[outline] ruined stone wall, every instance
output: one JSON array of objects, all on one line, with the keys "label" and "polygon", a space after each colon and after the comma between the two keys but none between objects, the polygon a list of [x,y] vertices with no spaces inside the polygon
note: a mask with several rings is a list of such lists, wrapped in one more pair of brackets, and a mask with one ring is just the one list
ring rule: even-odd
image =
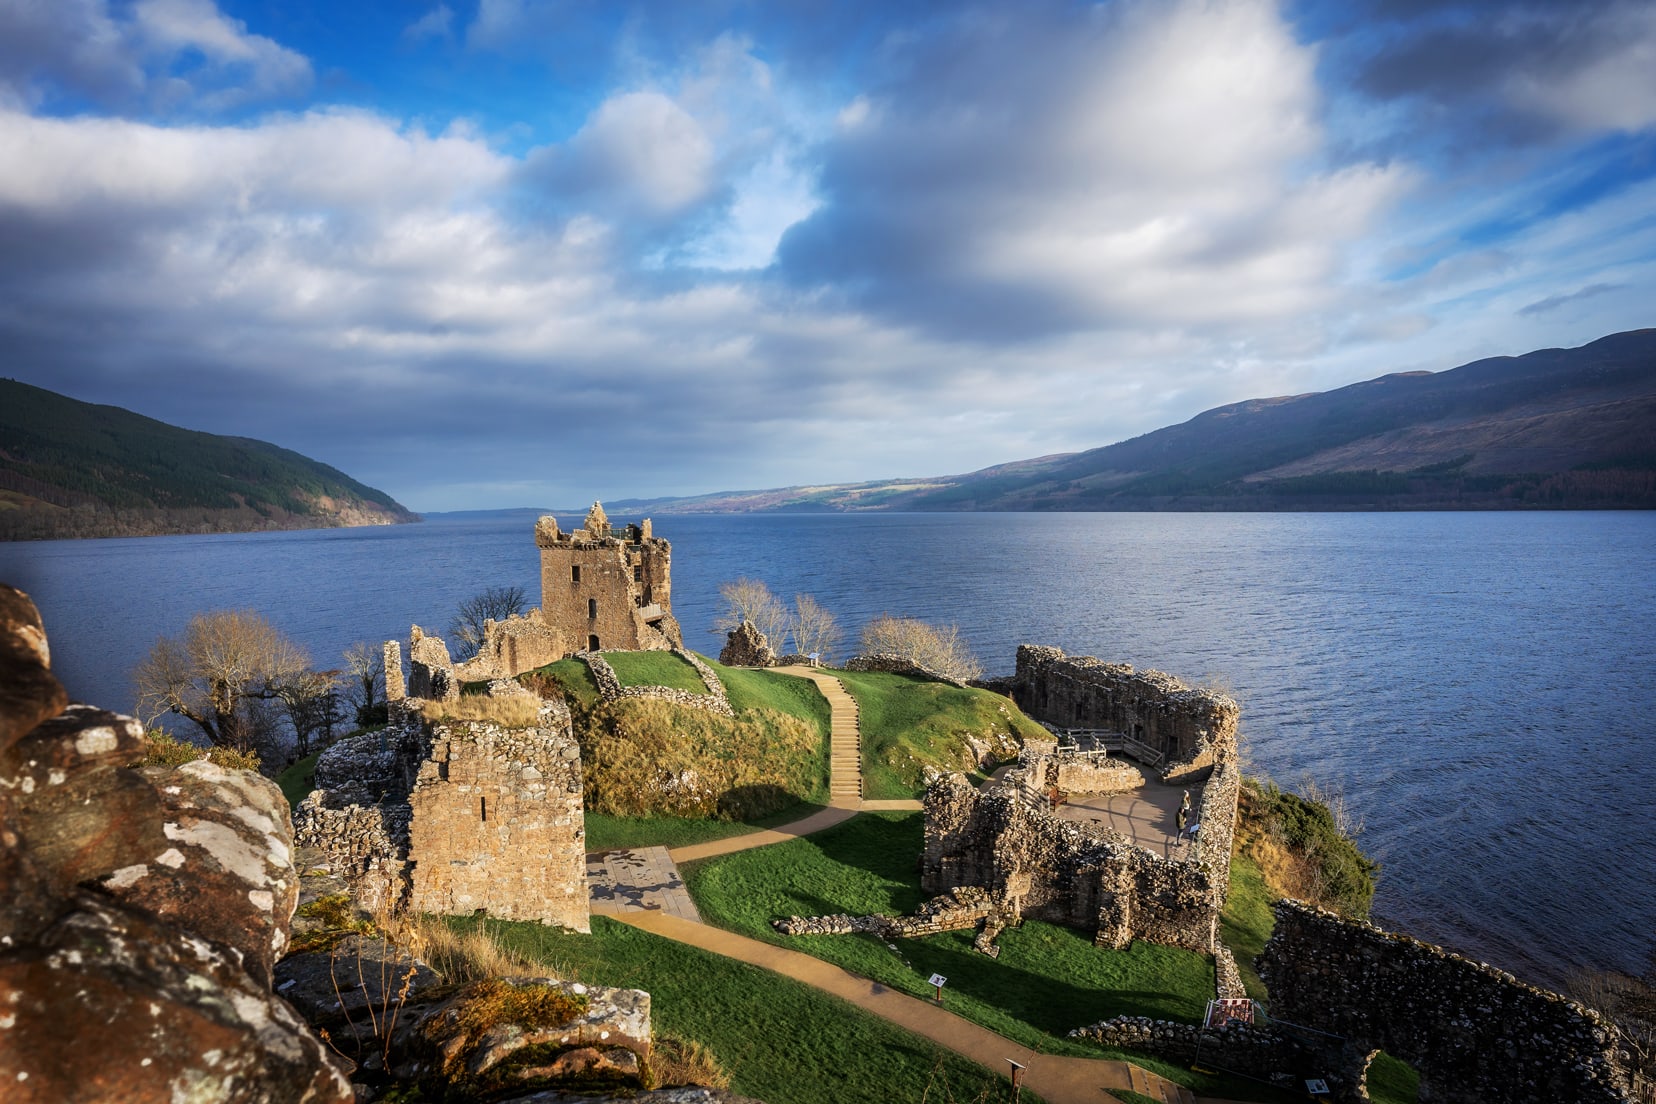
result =
[{"label": "ruined stone wall", "polygon": [[1123,759],[1061,751],[1049,745],[1044,751],[1022,756],[1018,770],[1007,775],[1011,784],[1021,785],[1030,798],[1042,798],[1055,787],[1066,794],[1107,794],[1134,791],[1145,784],[1144,774],[1139,768]]},{"label": "ruined stone wall", "polygon": [[1411,1064],[1419,1073],[1421,1103],[1496,1104],[1522,1100],[1543,1100],[1567,1104],[1629,1104],[1630,1094],[1624,1072],[1617,1066],[1613,1030],[1601,1016],[1563,997],[1520,982],[1508,974],[1419,941],[1288,900],[1275,905],[1275,930],[1258,963],[1271,995],[1273,1016],[1347,1038],[1342,1081],[1352,1086],[1345,1099],[1364,1100],[1360,1087],[1368,1058],[1376,1048]]},{"label": "ruined stone wall", "polygon": [[1105,663],[1092,657],[1067,657],[1060,649],[1025,644],[1018,647],[1015,673],[1011,681],[1013,697],[1028,716],[1063,727],[1103,729],[1128,735],[1161,752],[1163,779],[1176,784],[1197,780],[1236,743],[1239,710],[1236,702],[1222,694],[1190,687],[1173,676],[1155,670],[1136,671],[1130,665]]},{"label": "ruined stone wall", "polygon": [[979,793],[958,774],[939,779],[926,793],[922,885],[927,893],[942,894],[961,886],[980,885],[1018,914],[1095,932],[1097,942],[1121,949],[1135,938],[1209,953],[1228,888],[1228,853],[1223,864],[1202,860],[1200,851],[1192,860],[1165,859],[1134,845],[1112,832],[1093,830],[1032,807],[1008,786]]},{"label": "ruined stone wall", "polygon": [[671,554],[669,541],[649,535],[649,523],[630,527],[616,535],[596,502],[583,528],[565,535],[550,516],[541,518],[535,533],[541,557],[542,595],[541,613],[545,624],[562,635],[570,652],[586,650],[664,650],[682,646],[682,635],[671,613]]},{"label": "ruined stone wall", "polygon": [[853,671],[887,672],[926,678],[967,689],[967,682],[940,674],[906,657],[883,653],[878,654],[853,656],[845,662],[843,669]]},{"label": "ruined stone wall", "polygon": [[482,682],[513,677],[558,661],[577,650],[567,644],[564,634],[547,622],[539,609],[531,609],[527,615],[511,617],[503,621],[485,621],[483,639],[477,655],[455,667],[455,676],[460,683]]},{"label": "ruined stone wall", "polygon": [[571,732],[568,711],[558,703],[544,705],[539,727],[512,731],[484,722],[453,722],[433,727],[429,748],[410,796],[409,858],[412,866],[410,905],[419,911],[465,915],[481,910],[494,917],[556,924],[584,932],[589,930],[580,754]]},{"label": "ruined stone wall", "polygon": [[623,687],[610,664],[599,653],[583,653],[580,657],[592,674],[601,698],[607,702],[627,698],[659,700],[728,717],[735,716],[723,686],[713,671],[697,657],[684,649],[675,649],[674,653],[693,665],[708,690],[708,694],[698,694],[680,689],[661,686],[639,686]]},{"label": "ruined stone wall", "polygon": [[406,692],[408,697],[437,701],[452,701],[458,699],[460,690],[455,674],[451,657],[445,642],[439,637],[427,635],[419,626],[411,626],[410,643],[410,669]]},{"label": "ruined stone wall", "polygon": [[1070,1031],[1070,1037],[1090,1040],[1105,1046],[1150,1054],[1187,1066],[1194,1063],[1199,1053],[1203,1066],[1238,1072],[1266,1081],[1276,1072],[1295,1069],[1300,1060],[1291,1041],[1270,1030],[1239,1023],[1211,1028],[1179,1022],[1124,1016]]}]

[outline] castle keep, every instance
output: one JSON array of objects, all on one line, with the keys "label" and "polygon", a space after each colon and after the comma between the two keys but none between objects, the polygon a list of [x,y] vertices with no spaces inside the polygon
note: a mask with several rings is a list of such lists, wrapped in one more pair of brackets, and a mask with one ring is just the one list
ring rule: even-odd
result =
[{"label": "castle keep", "polygon": [[540,550],[542,589],[541,620],[563,633],[567,651],[632,650],[665,650],[682,647],[682,635],[670,607],[670,543],[652,535],[649,519],[615,533],[600,503],[594,503],[581,528],[565,534],[550,515],[541,518],[534,533]]}]

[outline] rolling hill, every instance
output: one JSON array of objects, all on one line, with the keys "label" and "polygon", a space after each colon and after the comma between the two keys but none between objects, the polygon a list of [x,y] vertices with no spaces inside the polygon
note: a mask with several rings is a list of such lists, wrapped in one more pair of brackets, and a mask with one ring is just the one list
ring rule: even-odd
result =
[{"label": "rolling hill", "polygon": [[1656,508],[1656,328],[1613,334],[1581,347],[1486,359],[1441,372],[1401,372],[1326,392],[1243,401],[1206,411],[1186,422],[1105,447],[1008,463],[964,475],[752,491],[612,504],[625,512],[740,512],[760,510],[1160,510]]},{"label": "rolling hill", "polygon": [[185,430],[117,407],[84,403],[47,390],[6,379],[0,381],[0,539],[14,540],[293,529],[410,522],[420,519],[391,498],[324,464],[264,441]]}]

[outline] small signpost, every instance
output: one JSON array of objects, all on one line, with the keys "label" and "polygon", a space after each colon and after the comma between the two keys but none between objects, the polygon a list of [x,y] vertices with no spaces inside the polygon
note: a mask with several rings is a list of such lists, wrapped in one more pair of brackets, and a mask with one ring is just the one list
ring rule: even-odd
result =
[{"label": "small signpost", "polygon": [[1321,1097],[1327,1097],[1330,1095],[1329,1088],[1325,1081],[1321,1079],[1307,1079],[1305,1082],[1307,1093],[1314,1098]]},{"label": "small signpost", "polygon": [[1013,1092],[1013,1100],[1015,1104],[1021,1099],[1021,1086],[1027,1067],[1013,1059],[1008,1059],[1011,1070],[1011,1081]]},{"label": "small signpost", "polygon": [[929,978],[929,983],[935,987],[936,993],[935,999],[938,1004],[942,1004],[942,994],[943,988],[947,981],[946,977],[940,974],[935,973]]}]

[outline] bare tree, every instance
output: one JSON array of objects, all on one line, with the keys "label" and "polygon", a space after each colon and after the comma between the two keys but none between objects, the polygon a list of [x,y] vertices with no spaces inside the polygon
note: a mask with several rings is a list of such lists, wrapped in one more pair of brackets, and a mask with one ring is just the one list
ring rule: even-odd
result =
[{"label": "bare tree", "polygon": [[305,671],[283,681],[277,690],[277,698],[293,731],[295,758],[302,758],[310,754],[312,737],[320,733],[331,735],[332,726],[340,719],[337,687],[340,671]]},{"label": "bare tree", "polygon": [[861,635],[861,646],[864,653],[896,655],[936,674],[961,681],[977,678],[982,674],[982,666],[959,635],[958,626],[937,627],[915,619],[894,617],[883,614],[867,624]]},{"label": "bare tree", "polygon": [[375,706],[384,701],[384,647],[375,647],[362,640],[349,645],[343,655],[349,700],[354,707],[356,721],[360,726],[375,723]]},{"label": "bare tree", "polygon": [[843,637],[837,618],[810,595],[798,594],[795,598],[795,609],[789,623],[789,630],[795,652],[799,654],[818,654],[827,657],[837,648]]},{"label": "bare tree", "polygon": [[503,621],[514,615],[521,615],[528,609],[526,595],[522,586],[492,586],[460,603],[456,615],[449,628],[449,637],[456,660],[467,659],[477,654],[484,641],[485,623],[490,620]]},{"label": "bare tree", "polygon": [[725,603],[725,611],[715,620],[714,631],[727,633],[737,628],[744,620],[755,627],[773,647],[786,638],[789,621],[789,612],[763,581],[745,577],[720,584],[720,594]]},{"label": "bare tree", "polygon": [[305,673],[309,666],[305,652],[254,611],[217,611],[193,616],[182,638],[160,637],[132,673],[138,692],[138,708],[147,724],[170,712],[194,722],[212,744],[250,750],[261,718],[255,715],[254,703],[275,701],[287,683]]}]

